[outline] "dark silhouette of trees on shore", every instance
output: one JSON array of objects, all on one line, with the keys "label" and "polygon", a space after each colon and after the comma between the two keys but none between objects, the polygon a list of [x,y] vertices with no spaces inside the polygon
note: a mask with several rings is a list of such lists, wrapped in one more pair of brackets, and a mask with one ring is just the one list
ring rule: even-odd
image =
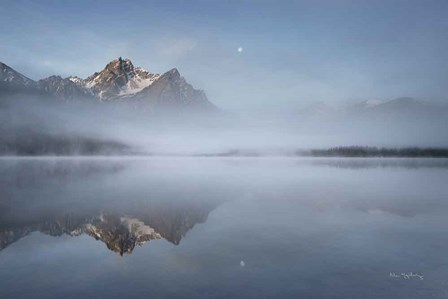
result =
[{"label": "dark silhouette of trees on shore", "polygon": [[313,156],[318,157],[435,157],[439,158],[448,157],[448,148],[423,148],[417,147],[395,148],[376,147],[354,146],[342,146],[340,147],[335,147],[328,149],[315,149],[305,153],[305,155]]}]

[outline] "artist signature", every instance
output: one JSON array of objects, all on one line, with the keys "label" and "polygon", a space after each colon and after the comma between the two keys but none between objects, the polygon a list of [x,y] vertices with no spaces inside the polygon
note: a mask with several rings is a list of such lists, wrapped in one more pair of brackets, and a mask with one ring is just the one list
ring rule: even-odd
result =
[{"label": "artist signature", "polygon": [[398,274],[394,272],[390,272],[389,275],[390,277],[395,278],[400,278],[408,280],[409,279],[416,278],[422,280],[424,279],[424,276],[421,274],[411,272],[405,273],[398,273]]}]

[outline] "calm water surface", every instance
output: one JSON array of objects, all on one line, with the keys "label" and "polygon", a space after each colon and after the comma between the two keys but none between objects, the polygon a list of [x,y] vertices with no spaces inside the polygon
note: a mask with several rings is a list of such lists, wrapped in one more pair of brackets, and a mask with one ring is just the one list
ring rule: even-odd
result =
[{"label": "calm water surface", "polygon": [[43,159],[0,159],[0,298],[448,298],[448,159],[347,159],[215,158],[107,158]]}]

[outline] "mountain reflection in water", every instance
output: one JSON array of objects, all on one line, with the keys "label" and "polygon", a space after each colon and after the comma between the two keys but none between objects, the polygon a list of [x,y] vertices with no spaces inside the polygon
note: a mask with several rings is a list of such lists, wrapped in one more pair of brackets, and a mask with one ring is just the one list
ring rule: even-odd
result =
[{"label": "mountain reflection in water", "polygon": [[104,213],[96,214],[70,214],[50,215],[35,222],[3,223],[0,232],[0,250],[32,232],[38,231],[51,236],[60,236],[64,234],[71,236],[78,236],[82,234],[86,234],[105,243],[109,249],[122,255],[126,253],[130,254],[136,245],[140,246],[151,240],[163,238],[176,245],[180,243],[181,239],[195,224],[204,222],[212,206],[200,206],[188,205],[184,206],[168,207],[159,206],[133,214],[134,216]]},{"label": "mountain reflection in water", "polygon": [[[135,165],[132,161],[108,160],[80,161],[60,160],[38,160],[6,161],[0,169],[0,173],[5,174],[0,184],[6,192],[2,194],[0,205],[0,250],[33,232],[37,231],[52,236],[78,236],[86,234],[105,243],[107,248],[121,255],[131,253],[135,247],[156,239],[164,239],[175,245],[179,244],[181,240],[194,225],[206,221],[208,215],[218,204],[221,199],[210,199],[205,195],[192,197],[184,191],[194,185],[185,185],[177,179],[175,187],[169,184],[164,188],[160,186],[169,181],[159,177],[151,182],[151,174],[145,173],[149,181],[143,186],[125,180],[126,170]],[[115,180],[121,176],[120,172],[124,172],[119,186]],[[113,183],[103,179],[109,175],[113,177]],[[121,197],[113,191],[125,192]],[[70,191],[62,189],[70,185]],[[84,198],[80,198],[80,193],[84,194]]]}]

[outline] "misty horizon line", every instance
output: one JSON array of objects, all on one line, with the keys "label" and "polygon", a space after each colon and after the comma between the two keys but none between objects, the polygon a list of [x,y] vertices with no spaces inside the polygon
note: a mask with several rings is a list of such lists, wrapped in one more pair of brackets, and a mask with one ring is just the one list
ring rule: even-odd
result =
[{"label": "misty horizon line", "polygon": [[0,158],[12,158],[16,157],[23,158],[32,158],[36,157],[49,158],[62,158],[91,157],[118,158],[125,157],[134,158],[169,157],[192,158],[261,158],[265,157],[294,158],[448,158],[448,147],[420,147],[416,146],[392,147],[364,146],[360,145],[350,145],[346,146],[341,146],[305,148],[268,150],[246,149],[240,149],[236,148],[227,150],[213,151],[201,151],[180,153],[167,151],[163,152],[140,151],[129,147],[120,149],[120,151],[107,153],[101,152],[80,153],[72,152],[59,153],[55,152],[41,153],[37,155],[24,153],[7,153],[0,154]]}]

